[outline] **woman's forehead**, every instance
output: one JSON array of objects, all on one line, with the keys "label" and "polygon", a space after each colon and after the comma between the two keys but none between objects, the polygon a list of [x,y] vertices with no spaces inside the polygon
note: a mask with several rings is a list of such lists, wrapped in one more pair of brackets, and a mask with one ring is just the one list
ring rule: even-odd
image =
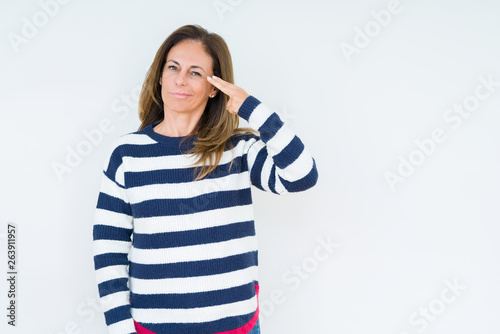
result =
[{"label": "woman's forehead", "polygon": [[187,40],[179,43],[172,47],[168,53],[166,61],[173,61],[177,62],[180,66],[196,66],[200,67],[205,68],[212,66],[212,60],[211,56],[207,54],[204,47],[200,42]]}]

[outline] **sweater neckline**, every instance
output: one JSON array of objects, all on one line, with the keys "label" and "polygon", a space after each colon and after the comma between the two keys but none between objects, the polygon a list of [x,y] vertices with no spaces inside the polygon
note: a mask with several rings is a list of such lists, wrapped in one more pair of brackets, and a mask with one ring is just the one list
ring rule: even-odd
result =
[{"label": "sweater neckline", "polygon": [[[177,146],[181,143],[182,139],[188,137],[187,135],[185,136],[177,136],[179,137],[172,136],[168,136],[157,133],[153,128],[160,123],[158,122],[156,123],[149,124],[146,128],[144,128],[146,134],[158,142],[163,143],[169,145],[177,145]],[[185,143],[189,142],[190,141],[196,140],[197,136],[196,133],[193,138],[190,139],[192,140],[186,140]]]}]

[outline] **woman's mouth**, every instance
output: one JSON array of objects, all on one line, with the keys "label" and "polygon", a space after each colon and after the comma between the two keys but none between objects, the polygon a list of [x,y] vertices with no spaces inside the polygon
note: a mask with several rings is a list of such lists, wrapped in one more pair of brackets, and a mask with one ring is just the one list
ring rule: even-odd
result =
[{"label": "woman's mouth", "polygon": [[173,96],[177,98],[186,98],[190,96],[188,94],[180,93],[172,93]]}]

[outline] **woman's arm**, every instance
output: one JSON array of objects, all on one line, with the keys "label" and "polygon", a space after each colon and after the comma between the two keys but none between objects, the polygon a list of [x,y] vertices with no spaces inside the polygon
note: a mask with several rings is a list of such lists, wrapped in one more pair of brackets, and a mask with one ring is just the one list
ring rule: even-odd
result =
[{"label": "woman's arm", "polygon": [[260,136],[254,136],[255,142],[250,145],[247,151],[247,161],[252,184],[260,189],[278,194],[285,194],[307,190],[316,184],[318,177],[318,173],[315,160],[309,153],[300,139],[283,123],[278,114],[273,111],[254,97],[250,95],[242,88],[225,81],[218,77],[206,77],[209,82],[229,97],[227,104],[228,111],[238,115],[247,121],[252,128],[260,132]]},{"label": "woman's arm", "polygon": [[127,198],[123,180],[122,159],[119,153],[119,148],[116,144],[107,157],[102,176],[100,192],[98,198],[93,229],[93,239],[94,259],[99,295],[109,333],[114,334],[127,334],[136,332],[130,309],[130,291],[128,287],[129,276],[128,269],[128,255],[131,245],[131,236],[133,229],[133,222],[130,204]]},{"label": "woman's arm", "polygon": [[247,121],[252,128],[260,132],[260,136],[255,136],[255,142],[251,144],[247,152],[247,160],[252,184],[261,190],[273,192],[280,195],[307,190],[316,184],[318,177],[318,173],[315,160],[310,154],[299,137],[292,132],[280,118],[278,114],[252,96],[248,96],[239,109],[238,115]]}]

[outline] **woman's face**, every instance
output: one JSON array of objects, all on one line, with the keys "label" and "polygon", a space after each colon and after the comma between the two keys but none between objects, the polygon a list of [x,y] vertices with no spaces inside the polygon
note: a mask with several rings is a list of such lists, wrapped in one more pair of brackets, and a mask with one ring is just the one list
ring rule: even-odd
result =
[{"label": "woman's face", "polygon": [[167,58],[161,78],[162,85],[161,92],[165,110],[167,112],[174,112],[189,113],[198,112],[202,113],[211,94],[217,94],[217,89],[207,81],[206,76],[213,76],[212,59],[205,51],[201,43],[193,40],[185,40],[172,47],[168,53]]}]

